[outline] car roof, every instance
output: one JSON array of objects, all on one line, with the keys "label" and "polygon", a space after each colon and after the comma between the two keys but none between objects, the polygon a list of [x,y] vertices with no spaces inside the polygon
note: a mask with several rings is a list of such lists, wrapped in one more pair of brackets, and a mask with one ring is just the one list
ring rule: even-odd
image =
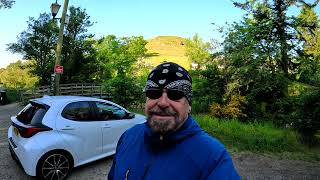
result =
[{"label": "car roof", "polygon": [[[113,102],[101,99],[91,97],[79,96],[48,96],[46,95],[40,98],[32,99],[29,101],[37,102],[51,106],[54,103],[64,103],[76,101],[100,101],[107,102],[112,104],[116,104]],[[119,106],[118,104],[117,106]]]}]

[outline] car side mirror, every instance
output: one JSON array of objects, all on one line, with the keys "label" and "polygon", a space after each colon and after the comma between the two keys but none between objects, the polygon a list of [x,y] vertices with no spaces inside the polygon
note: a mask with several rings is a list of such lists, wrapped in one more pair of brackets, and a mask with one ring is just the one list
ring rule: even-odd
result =
[{"label": "car side mirror", "polygon": [[129,119],[133,119],[135,117],[135,113],[130,112],[130,113],[127,114],[127,118]]}]

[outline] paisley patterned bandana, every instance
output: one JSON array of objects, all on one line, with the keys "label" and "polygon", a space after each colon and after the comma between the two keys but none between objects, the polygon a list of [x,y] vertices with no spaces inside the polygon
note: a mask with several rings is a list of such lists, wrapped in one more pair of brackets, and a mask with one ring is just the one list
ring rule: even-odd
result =
[{"label": "paisley patterned bandana", "polygon": [[147,81],[144,91],[152,89],[166,89],[177,90],[183,92],[184,95],[188,101],[191,106],[192,98],[192,79],[190,75],[184,68],[177,64],[172,62],[167,62],[157,66],[149,75]]}]

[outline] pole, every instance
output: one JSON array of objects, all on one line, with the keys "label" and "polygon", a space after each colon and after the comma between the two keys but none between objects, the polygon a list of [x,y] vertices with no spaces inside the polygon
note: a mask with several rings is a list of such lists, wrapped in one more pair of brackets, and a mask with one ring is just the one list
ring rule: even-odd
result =
[{"label": "pole", "polygon": [[[57,44],[56,53],[56,59],[55,66],[60,65],[61,61],[61,53],[63,41],[63,36],[65,20],[66,12],[67,14],[68,4],[69,0],[64,0],[64,3],[62,15],[61,19],[59,32]],[[59,83],[60,79],[60,74],[57,73],[55,76],[54,94],[55,95],[59,95],[60,93]]]}]

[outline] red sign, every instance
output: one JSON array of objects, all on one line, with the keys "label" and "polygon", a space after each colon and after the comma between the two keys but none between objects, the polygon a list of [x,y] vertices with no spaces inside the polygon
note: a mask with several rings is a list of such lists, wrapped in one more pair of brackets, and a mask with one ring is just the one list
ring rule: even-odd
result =
[{"label": "red sign", "polygon": [[63,66],[57,65],[55,65],[55,70],[54,68],[55,73],[59,74],[63,74]]}]

